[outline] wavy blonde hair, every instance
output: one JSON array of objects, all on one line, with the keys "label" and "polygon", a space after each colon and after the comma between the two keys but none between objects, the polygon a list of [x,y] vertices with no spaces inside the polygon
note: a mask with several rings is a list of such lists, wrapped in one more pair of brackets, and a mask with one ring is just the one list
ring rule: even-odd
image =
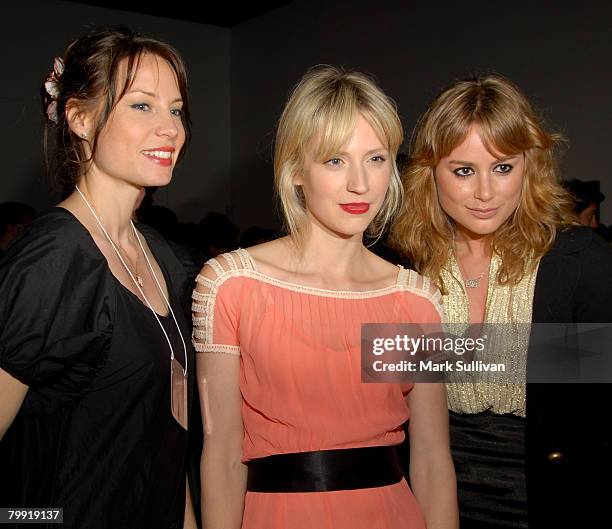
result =
[{"label": "wavy blonde hair", "polygon": [[400,214],[391,234],[392,244],[409,258],[418,272],[431,278],[444,293],[444,287],[440,272],[447,262],[454,235],[454,221],[440,208],[434,176],[435,166],[465,139],[471,126],[476,125],[486,148],[491,152],[500,152],[506,155],[525,154],[525,169],[520,199],[516,210],[491,237],[491,249],[501,257],[502,262],[497,279],[499,284],[516,284],[550,248],[560,228],[575,223],[571,198],[559,182],[554,152],[556,147],[563,139],[560,135],[546,132],[540,120],[525,97],[513,83],[501,76],[494,74],[456,82],[442,92],[431,104],[417,124],[411,140],[410,159],[403,176],[405,200]]},{"label": "wavy blonde hair", "polygon": [[381,208],[367,230],[368,235],[378,237],[395,216],[403,201],[403,189],[395,161],[396,154],[403,140],[403,130],[394,102],[386,96],[371,78],[359,72],[347,72],[331,66],[317,66],[308,71],[294,89],[286,104],[278,124],[274,152],[274,166],[275,186],[285,221],[285,229],[297,243],[303,241],[308,225],[304,197],[301,186],[294,184],[294,177],[302,171],[307,150],[313,141],[317,141],[316,157],[322,160],[335,154],[349,141],[360,113],[368,121],[389,153],[392,168],[389,188]]}]

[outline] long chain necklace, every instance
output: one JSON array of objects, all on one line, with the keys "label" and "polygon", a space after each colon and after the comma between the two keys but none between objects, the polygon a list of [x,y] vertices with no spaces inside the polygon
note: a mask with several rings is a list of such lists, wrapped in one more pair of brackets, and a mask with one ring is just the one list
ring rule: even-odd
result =
[{"label": "long chain necklace", "polygon": [[[159,318],[159,316],[152,306],[142,289],[141,285],[134,276],[115,244],[106,230],[97,214],[78,186],[74,186],[80,195],[96,220],[98,224],[128,273],[149,308],[157,321],[165,337],[171,352],[171,362],[175,361],[175,357],[172,345],[167,333]],[[187,363],[187,353],[185,341],[172,308],[155,273],[134,225],[130,220],[131,227],[136,239],[145,258],[150,272],[156,283],[159,293],[166,304],[173,319],[182,342],[184,351],[185,367],[182,369],[184,378],[186,377],[188,368]]]}]

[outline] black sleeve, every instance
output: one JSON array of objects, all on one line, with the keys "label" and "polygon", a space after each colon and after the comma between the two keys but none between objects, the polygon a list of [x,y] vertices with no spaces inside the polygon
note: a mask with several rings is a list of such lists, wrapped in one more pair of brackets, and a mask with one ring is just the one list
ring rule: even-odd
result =
[{"label": "black sleeve", "polygon": [[593,232],[591,242],[578,254],[579,266],[579,271],[574,293],[573,321],[578,322],[591,323],[612,322],[612,247],[601,238]]},{"label": "black sleeve", "polygon": [[[529,527],[534,529],[571,526],[595,526],[607,516],[608,501],[605,488],[600,487],[598,477],[612,473],[610,458],[605,457],[612,441],[612,430],[608,418],[612,384],[581,383],[577,384],[527,384],[527,480],[529,504]],[[559,234],[556,246],[541,262],[534,299],[534,323],[612,323],[612,249],[590,228],[576,227]],[[554,453],[562,455],[558,460],[549,458]]]},{"label": "black sleeve", "polygon": [[0,263],[0,367],[31,388],[24,406],[30,405],[38,411],[46,411],[58,404],[77,397],[86,389],[96,371],[104,360],[109,348],[112,335],[112,308],[103,259],[92,259],[91,249],[67,227],[39,223],[32,226],[25,235],[10,247]]}]

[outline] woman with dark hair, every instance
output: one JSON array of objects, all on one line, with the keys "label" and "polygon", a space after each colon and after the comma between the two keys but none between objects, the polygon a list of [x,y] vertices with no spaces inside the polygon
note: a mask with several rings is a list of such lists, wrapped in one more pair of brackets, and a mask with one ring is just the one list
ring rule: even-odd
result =
[{"label": "woman with dark hair", "polygon": [[461,529],[483,528],[568,527],[573,523],[595,522],[603,503],[603,489],[597,489],[594,471],[598,455],[610,443],[609,421],[598,415],[609,396],[607,386],[526,384],[528,335],[531,323],[612,322],[612,250],[589,229],[577,227],[570,197],[558,181],[554,150],[561,137],[547,132],[524,95],[508,80],[495,74],[454,83],[433,101],[418,124],[412,140],[409,164],[404,175],[405,205],[393,233],[394,241],[420,273],[430,278],[441,289],[445,323],[501,330],[498,350],[509,371],[497,379],[454,374],[447,385],[452,450],[457,474]]},{"label": "woman with dark hair", "polygon": [[52,169],[67,198],[40,217],[8,250],[0,266],[0,427],[3,489],[0,503],[4,506],[63,508],[63,526],[72,528],[133,527],[161,528],[182,527],[186,503],[188,508],[185,525],[193,527],[193,513],[186,492],[186,462],[187,428],[193,356],[181,303],[184,280],[182,267],[158,234],[131,221],[140,192],[146,187],[169,184],[175,163],[182,157],[189,134],[186,73],[182,59],[170,45],[120,29],[91,32],[71,44],[44,83],[43,104],[48,132],[58,137]]}]

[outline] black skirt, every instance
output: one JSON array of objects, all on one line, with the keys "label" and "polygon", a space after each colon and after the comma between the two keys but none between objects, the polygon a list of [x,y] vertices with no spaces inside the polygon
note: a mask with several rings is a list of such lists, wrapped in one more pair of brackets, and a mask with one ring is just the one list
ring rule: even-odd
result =
[{"label": "black skirt", "polygon": [[525,419],[512,415],[500,415],[489,412],[474,414],[459,414],[450,412],[451,447],[457,478],[460,519],[460,529],[527,528],[527,510],[525,468]]}]

